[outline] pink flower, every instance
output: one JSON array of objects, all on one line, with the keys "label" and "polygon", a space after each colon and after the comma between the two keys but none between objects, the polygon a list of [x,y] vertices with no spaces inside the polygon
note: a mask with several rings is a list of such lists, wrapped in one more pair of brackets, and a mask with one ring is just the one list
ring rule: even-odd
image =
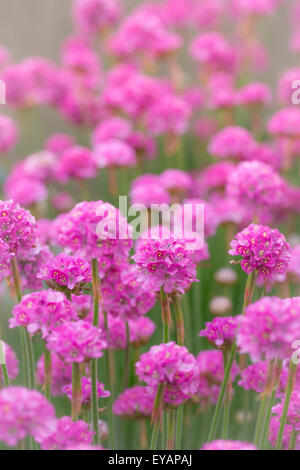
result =
[{"label": "pink flower", "polygon": [[161,183],[158,176],[154,175],[148,175],[151,177],[147,178],[147,175],[144,175],[132,183],[132,187],[130,191],[130,196],[132,204],[137,205],[143,205],[149,208],[154,204],[169,204],[171,201],[170,195],[166,189]]},{"label": "pink flower", "polygon": [[97,144],[93,152],[93,156],[96,164],[98,168],[115,167],[120,167],[125,166],[134,167],[137,163],[137,161],[134,149],[126,143],[116,139],[111,139],[104,142]]},{"label": "pink flower", "polygon": [[119,19],[121,12],[118,0],[75,0],[73,7],[73,20],[77,29],[82,33],[96,35],[110,27],[115,25]]},{"label": "pink flower", "polygon": [[85,179],[89,179],[95,177],[97,172],[96,164],[93,157],[92,153],[89,149],[78,146],[68,148],[62,153],[58,162],[56,170],[56,177],[59,181],[63,183],[67,182],[70,178]]},{"label": "pink flower", "polygon": [[276,358],[284,359],[290,356],[292,349],[292,343],[300,337],[300,322],[299,318],[300,300],[298,297],[282,299],[277,297],[265,297],[260,300],[248,306],[245,314],[241,319],[240,327],[237,336],[237,342],[242,354],[250,354],[252,361],[277,359]]},{"label": "pink flower", "polygon": [[164,134],[175,135],[181,135],[186,132],[191,114],[190,108],[186,100],[171,93],[165,93],[161,96],[149,106],[147,113],[146,124],[148,130],[155,136]]},{"label": "pink flower", "polygon": [[201,450],[210,450],[214,451],[221,450],[221,451],[228,450],[241,450],[245,451],[254,450],[258,450],[254,444],[246,442],[229,440],[215,440],[215,441],[208,443],[204,444],[204,445]]},{"label": "pink flower", "polygon": [[24,296],[19,304],[15,305],[12,311],[13,316],[9,321],[10,328],[14,328],[20,326],[26,327],[30,334],[34,334],[41,333],[44,338],[54,329],[65,322],[67,320],[73,320],[77,318],[77,314],[71,303],[67,299],[63,293],[50,290],[43,290],[31,293]]},{"label": "pink flower", "polygon": [[275,10],[280,1],[276,0],[252,0],[249,3],[248,0],[231,0],[232,6],[234,10],[237,15],[254,15],[261,16],[268,15],[272,14]]},{"label": "pink flower", "polygon": [[300,137],[300,110],[295,107],[291,107],[289,108],[285,108],[278,111],[272,116],[268,123],[267,128],[269,133],[277,136],[294,137]]},{"label": "pink flower", "polygon": [[[82,377],[81,379],[82,383],[82,392],[81,401],[84,407],[88,407],[88,409],[91,405],[91,378],[83,376]],[[97,381],[97,394],[98,398],[106,398],[110,396],[110,392],[104,389],[104,384]],[[72,399],[72,383],[68,384],[63,387],[63,391],[71,401]]]},{"label": "pink flower", "polygon": [[151,416],[153,410],[154,398],[153,393],[149,392],[148,388],[140,385],[135,386],[125,390],[118,396],[113,405],[113,412],[115,415],[131,419],[140,419]]},{"label": "pink flower", "polygon": [[95,147],[100,144],[104,142],[112,140],[116,140],[127,141],[132,133],[132,125],[130,121],[126,119],[117,116],[103,120],[94,130],[92,134],[92,145]]},{"label": "pink flower", "polygon": [[270,88],[265,83],[261,82],[251,82],[238,90],[238,94],[237,99],[239,104],[245,106],[251,106],[255,107],[262,106],[270,104],[272,97]]},{"label": "pink flower", "polygon": [[166,170],[160,175],[159,179],[163,187],[172,193],[186,193],[192,185],[192,177],[188,173],[178,169],[170,169],[172,168]]},{"label": "pink flower", "polygon": [[73,137],[66,134],[60,133],[56,133],[49,137],[45,143],[45,149],[48,150],[56,155],[60,155],[66,150],[74,146],[75,145],[75,141]]},{"label": "pink flower", "polygon": [[47,347],[50,351],[54,352],[63,358],[65,362],[83,362],[91,358],[97,358],[103,355],[102,351],[106,346],[106,342],[103,338],[103,334],[102,330],[91,325],[90,322],[83,320],[79,320],[74,322],[70,321],[66,321],[55,328],[47,338]]},{"label": "pink flower", "polygon": [[0,153],[5,153],[9,151],[13,148],[14,148],[17,142],[18,138],[18,130],[16,125],[12,119],[4,115],[0,115]]},{"label": "pink flower", "polygon": [[217,32],[205,32],[197,36],[190,45],[190,54],[199,64],[206,65],[214,70],[232,70],[235,62],[234,51],[232,47],[221,33]]},{"label": "pink flower", "polygon": [[211,344],[218,349],[230,349],[232,345],[236,335],[238,325],[239,317],[227,316],[229,317],[217,317],[212,320],[212,322],[207,322],[204,329],[200,331],[199,336],[206,337]]},{"label": "pink flower", "polygon": [[241,127],[235,126],[226,127],[213,136],[209,144],[208,148],[208,152],[217,157],[220,158],[243,160],[249,151],[254,145],[255,141],[250,132],[245,129]]},{"label": "pink flower", "polygon": [[59,289],[60,286],[65,286],[72,291],[74,290],[78,292],[83,288],[84,284],[92,281],[92,276],[89,263],[88,263],[82,259],[73,257],[62,253],[50,259],[47,264],[42,267],[41,268],[38,274],[38,278],[48,281],[49,287]]},{"label": "pink flower", "polygon": [[266,226],[252,224],[237,234],[231,243],[231,250],[229,250],[229,254],[242,257],[241,264],[242,269],[248,274],[256,270],[259,279],[271,280],[279,274],[284,274],[287,270],[290,263],[290,247],[285,238],[277,229],[272,229]]},{"label": "pink flower", "polygon": [[42,450],[64,450],[72,448],[75,448],[80,445],[91,445],[92,443],[94,433],[89,429],[89,424],[81,420],[76,421],[72,421],[72,418],[68,416],[65,416],[57,420],[55,428],[52,433],[50,433],[42,440],[41,444]]},{"label": "pink flower", "polygon": [[55,417],[54,408],[45,398],[41,393],[35,390],[30,390],[20,386],[10,386],[0,391],[0,412],[1,416],[0,429],[0,440],[5,442],[8,446],[13,447],[17,445],[19,441],[25,439],[28,435],[32,436],[39,444],[45,436],[54,430],[56,421]]},{"label": "pink flower", "polygon": [[28,251],[25,258],[21,257],[18,257],[18,265],[22,283],[22,287],[31,290],[38,290],[43,288],[43,284],[38,275],[39,271],[45,263],[49,262],[53,255],[47,245],[40,245],[38,242],[35,247]]},{"label": "pink flower", "polygon": [[[52,364],[51,362],[51,394],[54,396],[61,396],[64,394],[63,390],[64,386],[69,384],[72,379],[72,365],[66,363],[55,354],[52,352],[51,357]],[[36,370],[38,384],[44,385],[44,354],[39,359],[37,363],[37,372]]]}]

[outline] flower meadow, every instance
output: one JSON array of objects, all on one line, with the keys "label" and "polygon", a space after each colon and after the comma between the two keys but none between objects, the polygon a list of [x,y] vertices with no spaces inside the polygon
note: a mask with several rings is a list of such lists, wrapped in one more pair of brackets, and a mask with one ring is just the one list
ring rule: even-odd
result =
[{"label": "flower meadow", "polygon": [[[0,448],[20,450],[300,450],[300,288],[300,164],[300,108],[295,104],[296,82],[300,80],[300,1],[296,0],[146,0],[128,8],[127,0],[74,0],[69,2],[72,31],[61,44],[59,61],[33,56],[16,61],[4,43],[0,48],[0,80],[5,86],[5,103],[0,110],[0,163],[2,179],[0,207]],[[264,79],[270,67],[270,55],[263,32],[263,25],[288,10],[288,42],[295,66],[280,71],[273,84]],[[41,120],[49,108],[57,117],[57,130],[19,159],[14,156],[18,144],[22,150],[21,122],[29,122],[37,109]],[[128,214],[121,210],[119,196],[128,198]],[[199,206],[202,210],[203,239],[199,238]],[[62,120],[72,129],[67,134],[59,127]],[[174,207],[174,218],[164,217]],[[134,216],[140,213],[139,230]]]}]

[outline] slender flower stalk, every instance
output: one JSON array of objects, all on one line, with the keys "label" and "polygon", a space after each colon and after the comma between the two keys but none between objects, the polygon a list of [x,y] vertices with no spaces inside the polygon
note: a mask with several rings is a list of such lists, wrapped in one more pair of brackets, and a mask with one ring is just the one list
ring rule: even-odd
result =
[{"label": "slender flower stalk", "polygon": [[[231,381],[230,376],[228,382],[226,389],[225,397],[224,402],[224,411],[223,424],[222,435],[222,439],[226,439],[227,437],[229,427],[230,413],[230,403],[231,385]],[[223,350],[223,356],[224,370],[225,370],[227,363],[227,351]]]},{"label": "slender flower stalk", "polygon": [[291,359],[289,368],[289,372],[287,384],[285,392],[285,399],[282,413],[280,421],[280,425],[276,443],[276,450],[281,450],[282,446],[282,443],[287,417],[291,396],[294,388],[296,378],[297,368],[297,364],[294,364],[293,360]]},{"label": "slender flower stalk", "polygon": [[152,424],[152,432],[150,446],[150,450],[156,450],[159,433],[159,431],[161,427],[161,422],[163,402],[164,392],[164,384],[159,384],[157,388],[156,396],[155,398],[152,416],[151,420]]},{"label": "slender flower stalk", "polygon": [[52,372],[52,360],[51,353],[47,348],[45,345],[44,356],[44,390],[46,398],[50,401],[51,399],[51,392]]},{"label": "slender flower stalk", "polygon": [[184,345],[185,334],[184,327],[184,318],[179,298],[176,296],[174,296],[174,305],[176,322],[177,334],[177,343],[182,346]]},{"label": "slender flower stalk", "polygon": [[266,410],[265,421],[263,428],[263,431],[261,444],[261,448],[264,449],[266,448],[268,441],[269,429],[272,410],[274,403],[277,389],[280,381],[280,377],[282,369],[282,360],[277,359],[274,372],[272,379],[273,379],[271,383],[271,391],[269,397],[269,402]]},{"label": "slender flower stalk", "polygon": [[160,290],[161,311],[162,315],[163,331],[163,342],[166,343],[169,341],[169,329],[171,322],[171,315],[169,301],[168,296],[164,291],[162,286]]},{"label": "slender flower stalk", "polygon": [[269,389],[268,385],[272,380],[274,369],[274,362],[273,360],[269,362],[268,367],[266,382],[266,386],[264,391],[262,394],[262,398],[261,400],[257,418],[255,431],[254,438],[254,444],[258,447],[261,441],[261,437],[263,429],[263,425],[266,413],[267,404],[268,402],[268,398],[267,389]]},{"label": "slender flower stalk", "polygon": [[[91,395],[91,409],[92,421],[93,429],[95,433],[94,440],[95,445],[100,445],[99,422],[98,406],[97,383],[97,368],[98,362],[97,358],[91,358],[91,386],[92,390]],[[99,323],[99,312],[100,290],[99,271],[98,260],[93,257],[91,266],[92,270],[93,299],[94,303],[93,316],[93,326],[98,327]]]},{"label": "slender flower stalk", "polygon": [[74,421],[78,420],[81,412],[82,390],[81,378],[80,363],[76,362],[73,362],[72,367],[72,418]]},{"label": "slender flower stalk", "polygon": [[[231,370],[235,357],[237,349],[236,341],[234,341],[228,359],[226,367],[224,371],[224,378],[220,390],[217,403],[214,412],[208,437],[208,442],[213,441],[215,437],[218,423],[225,394],[230,375]],[[242,311],[242,315],[244,315],[246,308],[250,303],[252,299],[254,291],[255,285],[255,271],[254,271],[248,275],[245,289],[243,306]]]},{"label": "slender flower stalk", "polygon": [[298,432],[294,429],[293,429],[289,444],[289,450],[295,450],[296,441],[297,441]]},{"label": "slender flower stalk", "polygon": [[128,387],[129,382],[130,366],[130,355],[131,351],[130,344],[130,330],[129,323],[130,322],[126,321],[126,343],[125,358],[125,362],[124,381],[124,389]]},{"label": "slender flower stalk", "polygon": [[167,413],[167,444],[166,449],[169,450],[174,450],[175,444],[175,429],[176,415],[175,410],[172,410]]}]

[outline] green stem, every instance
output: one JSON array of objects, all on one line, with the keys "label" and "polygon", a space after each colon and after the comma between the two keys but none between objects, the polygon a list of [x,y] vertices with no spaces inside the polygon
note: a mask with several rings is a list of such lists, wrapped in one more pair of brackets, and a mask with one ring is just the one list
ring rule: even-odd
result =
[{"label": "green stem", "polygon": [[152,417],[152,432],[150,446],[150,450],[156,450],[157,446],[157,442],[160,428],[162,411],[163,406],[164,390],[164,386],[163,384],[159,384],[157,388],[157,390],[154,403]]},{"label": "green stem", "polygon": [[167,450],[174,450],[175,444],[175,423],[176,417],[175,410],[172,410],[168,412],[167,417]]},{"label": "green stem", "polygon": [[164,291],[162,286],[160,291],[161,311],[162,315],[163,331],[163,342],[165,343],[169,342],[169,327],[171,323],[171,315],[169,301],[168,296]]},{"label": "green stem", "polygon": [[179,298],[175,295],[173,301],[174,301],[175,313],[176,324],[177,332],[177,343],[182,346],[184,345],[185,332],[184,329],[184,318]]},{"label": "green stem", "polygon": [[111,393],[111,394],[108,398],[108,413],[109,435],[110,449],[115,449],[116,447],[115,425],[115,421],[113,413],[114,389],[114,363],[113,352],[110,346],[110,334],[108,326],[108,319],[107,312],[104,311],[104,318],[105,328],[107,336],[107,348],[105,352],[105,356],[107,376],[108,387]]},{"label": "green stem", "polygon": [[[224,404],[223,428],[222,431],[222,439],[227,439],[228,430],[229,426],[230,412],[230,393],[231,381],[229,377],[228,383],[226,388]],[[223,356],[224,370],[225,370],[227,363],[227,351],[223,351]]]},{"label": "green stem", "polygon": [[[234,341],[231,350],[224,373],[224,378],[220,390],[216,406],[214,412],[209,432],[208,438],[208,442],[213,441],[215,437],[218,423],[225,394],[231,370],[235,357],[237,349],[236,341]],[[253,272],[248,275],[245,290],[243,307],[242,311],[242,315],[244,315],[247,306],[248,306],[252,299],[255,286],[255,273]]]},{"label": "green stem", "polygon": [[281,372],[282,368],[282,360],[277,360],[276,366],[275,369],[275,377],[272,384],[272,389],[268,405],[266,409],[265,423],[264,423],[262,439],[261,444],[261,449],[265,449],[267,445],[268,441],[269,429],[272,410],[272,408],[274,404],[277,389],[279,385]]},{"label": "green stem", "polygon": [[267,404],[268,402],[268,398],[266,394],[264,394],[260,403],[257,419],[256,424],[254,438],[254,442],[257,448],[259,446],[261,438],[261,434],[266,413]]},{"label": "green stem", "polygon": [[81,378],[80,368],[80,364],[76,362],[73,362],[72,365],[72,418],[74,421],[78,420],[81,412],[82,391]]},{"label": "green stem", "polygon": [[130,354],[131,350],[130,345],[130,330],[128,321],[127,320],[125,324],[126,328],[126,341],[125,360],[124,377],[124,381],[123,388],[125,389],[127,388],[129,383],[130,365]]},{"label": "green stem", "polygon": [[176,411],[176,435],[175,446],[176,450],[181,450],[182,440],[183,421],[184,409],[184,405],[182,404]]},{"label": "green stem", "polygon": [[285,393],[285,399],[282,413],[280,421],[280,425],[275,448],[277,450],[281,450],[284,432],[290,401],[294,386],[296,377],[297,369],[297,365],[293,363],[291,359],[290,363],[288,379],[286,388]]},{"label": "green stem", "polygon": [[[94,440],[95,445],[100,445],[99,422],[98,404],[97,381],[97,372],[98,362],[97,358],[92,358],[91,361],[91,414],[93,430],[95,431]],[[100,291],[99,268],[97,259],[93,257],[91,264],[92,274],[93,296],[94,307],[93,312],[93,326],[98,327],[99,325],[99,313]]]},{"label": "green stem", "polygon": [[298,432],[294,429],[293,428],[292,434],[290,438],[289,445],[289,450],[295,450],[296,441],[297,441]]},{"label": "green stem", "polygon": [[51,353],[45,346],[44,357],[44,388],[45,396],[49,402],[51,399],[51,392],[52,372],[52,364]]}]

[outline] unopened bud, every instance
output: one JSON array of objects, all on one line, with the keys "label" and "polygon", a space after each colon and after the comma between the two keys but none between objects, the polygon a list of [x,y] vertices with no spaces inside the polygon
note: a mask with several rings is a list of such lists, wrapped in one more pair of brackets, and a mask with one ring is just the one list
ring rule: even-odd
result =
[{"label": "unopened bud", "polygon": [[232,285],[237,281],[237,275],[234,269],[228,267],[224,267],[220,269],[214,274],[214,278],[217,283],[227,286]]},{"label": "unopened bud", "polygon": [[215,316],[220,316],[225,315],[231,311],[232,309],[232,302],[229,297],[221,296],[215,296],[210,302],[210,309],[211,313]]}]

